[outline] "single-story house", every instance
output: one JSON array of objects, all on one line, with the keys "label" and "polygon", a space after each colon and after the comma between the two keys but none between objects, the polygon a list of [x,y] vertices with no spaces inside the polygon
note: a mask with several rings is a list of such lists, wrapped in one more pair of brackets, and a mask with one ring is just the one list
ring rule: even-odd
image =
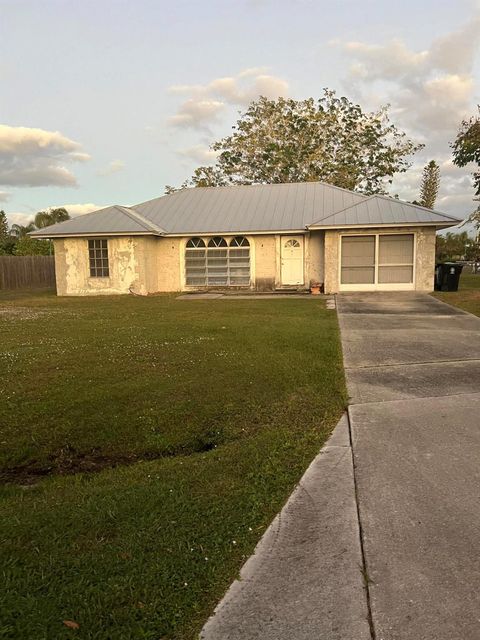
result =
[{"label": "single-story house", "polygon": [[392,198],[378,195],[367,196],[319,182],[197,188],[186,189],[130,207],[115,205],[33,232],[32,237],[53,239],[54,245],[58,295],[84,295],[168,292],[232,288],[246,288],[261,291],[308,289],[313,283],[323,284],[325,292],[391,290],[431,291],[433,287],[436,230],[456,225],[459,221],[451,216]]}]

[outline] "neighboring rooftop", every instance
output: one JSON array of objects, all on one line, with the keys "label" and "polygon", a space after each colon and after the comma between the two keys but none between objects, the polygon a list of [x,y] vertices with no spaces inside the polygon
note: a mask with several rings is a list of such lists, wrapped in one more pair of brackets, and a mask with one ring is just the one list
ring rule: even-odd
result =
[{"label": "neighboring rooftop", "polygon": [[31,233],[37,237],[58,237],[103,234],[117,234],[190,235],[216,233],[220,234],[258,232],[270,233],[279,231],[302,232],[310,227],[315,228],[357,225],[435,224],[440,227],[452,226],[461,222],[454,217],[384,196],[367,196],[319,182],[196,188],[182,190],[130,207],[116,205],[69,220]]}]

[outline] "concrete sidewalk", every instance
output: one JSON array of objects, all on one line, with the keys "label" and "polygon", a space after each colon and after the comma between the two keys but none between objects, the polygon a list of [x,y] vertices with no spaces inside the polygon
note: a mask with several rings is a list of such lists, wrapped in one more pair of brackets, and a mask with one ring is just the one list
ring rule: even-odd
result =
[{"label": "concrete sidewalk", "polygon": [[368,610],[362,570],[362,557],[354,486],[352,458],[347,420],[344,416],[321,452],[312,463],[283,509],[270,526],[251,557],[241,571],[240,579],[235,581],[202,631],[201,636],[204,640],[311,640],[315,639],[336,640],[367,640],[371,638],[368,620]]},{"label": "concrete sidewalk", "polygon": [[351,398],[350,416],[355,474],[365,565],[369,580],[368,590],[373,636],[376,640],[479,640],[480,633],[480,319],[450,307],[429,296],[418,294],[345,294],[337,297],[348,387]]}]

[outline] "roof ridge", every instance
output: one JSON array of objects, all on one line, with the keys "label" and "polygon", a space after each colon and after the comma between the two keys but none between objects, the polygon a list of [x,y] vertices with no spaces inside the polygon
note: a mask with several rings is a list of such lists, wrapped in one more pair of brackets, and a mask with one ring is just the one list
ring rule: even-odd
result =
[{"label": "roof ridge", "polygon": [[180,188],[170,193],[165,193],[159,196],[132,205],[131,208],[136,211],[136,207],[146,205],[155,201],[172,196],[176,196],[189,191],[199,189],[206,191],[207,190],[211,190],[228,189],[246,187],[259,187],[266,186],[270,187],[281,186],[296,185],[315,184],[320,185],[341,191],[358,197],[364,199],[371,197],[356,191],[351,190],[320,180],[314,181],[304,181],[292,182],[270,183],[239,184],[216,186],[188,187]]},{"label": "roof ridge", "polygon": [[323,222],[329,218],[335,216],[348,210],[372,199],[376,196],[371,194],[370,196],[366,196],[359,202],[354,203],[343,208],[324,217],[319,219],[314,222],[307,225],[307,227],[314,226],[321,222]]},{"label": "roof ridge", "polygon": [[139,223],[143,226],[150,231],[154,231],[161,234],[166,234],[165,230],[160,227],[148,218],[138,212],[132,207],[126,207],[122,205],[114,205],[115,208],[119,209],[132,219]]}]

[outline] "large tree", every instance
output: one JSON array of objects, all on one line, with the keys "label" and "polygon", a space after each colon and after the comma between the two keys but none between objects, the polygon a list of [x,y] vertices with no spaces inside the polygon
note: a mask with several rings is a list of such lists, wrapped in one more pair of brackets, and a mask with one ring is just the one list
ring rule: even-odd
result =
[{"label": "large tree", "polygon": [[440,182],[440,167],[433,159],[424,167],[420,189],[420,200],[419,204],[424,207],[431,209],[434,209],[435,204],[438,193]]},{"label": "large tree", "polygon": [[[480,115],[461,122],[459,131],[455,140],[452,145],[453,151],[453,163],[460,167],[464,167],[470,163],[476,164],[476,169],[473,173],[473,180],[475,191],[475,200],[480,200]],[[480,205],[470,219],[476,223],[480,228]],[[480,114],[480,105],[477,106]]]},{"label": "large tree", "polygon": [[281,98],[270,100],[264,97],[252,102],[233,128],[232,134],[214,143],[211,148],[219,153],[215,166],[198,168],[192,178],[181,186],[216,186],[228,184],[278,183],[308,181],[322,181],[341,187],[362,192],[366,194],[385,193],[386,184],[391,182],[394,174],[406,171],[410,165],[409,157],[420,147],[389,121],[388,108],[384,107],[375,112],[364,112],[362,108],[345,97],[337,97],[334,91],[326,89],[320,99],[297,100]]}]

